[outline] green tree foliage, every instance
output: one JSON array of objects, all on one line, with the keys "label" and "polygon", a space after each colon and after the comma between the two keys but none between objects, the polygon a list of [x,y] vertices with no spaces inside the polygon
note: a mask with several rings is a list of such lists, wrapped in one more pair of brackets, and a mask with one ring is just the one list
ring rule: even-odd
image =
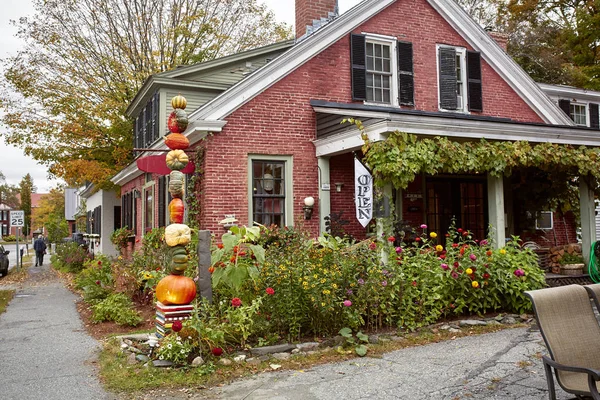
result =
[{"label": "green tree foliage", "polygon": [[0,103],[6,112],[2,121],[10,128],[5,138],[8,143],[22,148],[26,154],[49,167],[50,172],[72,184],[82,184],[85,180],[100,184],[131,161],[132,137],[132,122],[124,117],[124,111],[147,77],[182,65],[200,62],[287,38],[291,34],[288,26],[274,22],[274,14],[256,0],[92,0],[62,1],[34,0],[35,16],[18,20],[19,36],[26,42],[17,55],[6,60],[4,78],[0,83],[1,90]]},{"label": "green tree foliage", "polygon": [[34,185],[33,180],[30,174],[28,174],[21,179],[20,186],[21,210],[23,210],[25,215],[25,225],[22,229],[23,234],[27,236],[31,233],[31,217],[32,209],[31,194],[36,191],[36,187]]},{"label": "green tree foliage", "polygon": [[0,170],[0,204],[3,204],[13,209],[18,209],[20,205],[20,202],[18,198],[18,194],[20,190],[18,186],[7,184],[5,176]]},{"label": "green tree foliage", "polygon": [[64,190],[61,188],[52,188],[48,194],[41,196],[38,206],[32,210],[32,224],[34,229],[45,227],[47,231],[49,241],[55,243],[61,242],[61,240],[69,235],[68,226],[65,216],[65,203]]},{"label": "green tree foliage", "polygon": [[509,37],[508,52],[536,81],[560,84],[568,84],[600,91],[600,0],[507,0],[499,7],[498,20],[499,26],[503,26]]}]

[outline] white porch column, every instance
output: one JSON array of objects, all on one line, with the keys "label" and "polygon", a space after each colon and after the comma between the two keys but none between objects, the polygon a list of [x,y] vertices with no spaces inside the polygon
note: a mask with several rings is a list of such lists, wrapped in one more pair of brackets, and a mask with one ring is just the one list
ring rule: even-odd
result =
[{"label": "white porch column", "polygon": [[589,265],[590,248],[592,243],[596,241],[594,192],[589,187],[584,177],[580,177],[579,182],[580,210],[582,245],[582,252],[586,265]]},{"label": "white porch column", "polygon": [[319,232],[321,236],[326,232],[325,219],[331,212],[330,187],[330,162],[329,157],[318,157],[319,181],[319,215],[320,227]]},{"label": "white porch column", "polygon": [[494,245],[497,248],[502,248],[505,244],[505,213],[504,200],[503,177],[495,177],[489,174],[488,173],[487,180],[488,204],[489,223],[491,226],[491,233],[495,240]]}]

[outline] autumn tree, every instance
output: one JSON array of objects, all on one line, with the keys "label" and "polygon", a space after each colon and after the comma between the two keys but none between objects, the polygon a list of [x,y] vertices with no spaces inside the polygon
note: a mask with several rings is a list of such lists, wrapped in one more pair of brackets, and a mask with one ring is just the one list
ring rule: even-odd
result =
[{"label": "autumn tree", "polygon": [[30,174],[27,174],[20,182],[20,190],[21,208],[24,212],[25,217],[24,226],[22,229],[22,231],[25,236],[29,236],[31,232],[31,215],[32,209],[31,194],[35,192],[36,188],[34,185],[33,180]]},{"label": "autumn tree", "polygon": [[3,204],[13,209],[18,209],[20,204],[18,197],[19,190],[19,186],[7,184],[5,176],[0,170],[0,204]]},{"label": "autumn tree", "polygon": [[[40,197],[37,207],[32,210],[32,215],[31,219],[33,227],[46,227],[50,241],[54,241],[49,236],[57,236],[56,230],[60,227],[62,221],[64,220],[66,227],[65,212],[65,203],[64,190],[61,188],[52,188],[49,193]],[[68,230],[63,236],[62,232],[58,233],[59,239],[65,238],[68,234]]]},{"label": "autumn tree", "polygon": [[500,9],[498,17],[509,36],[508,52],[536,81],[559,84],[567,84],[600,91],[600,0],[509,0]]},{"label": "autumn tree", "polygon": [[0,103],[6,111],[2,121],[10,128],[5,138],[7,143],[15,145],[41,163],[48,166],[51,174],[62,178],[71,184],[83,184],[86,180],[100,185],[132,160],[132,122],[124,117],[124,111],[147,77],[182,65],[200,62],[284,39],[292,33],[288,26],[274,22],[274,14],[256,0],[80,0],[76,1],[34,0],[35,16],[18,20],[18,36],[26,42],[17,55],[6,60],[4,78],[0,84]]}]

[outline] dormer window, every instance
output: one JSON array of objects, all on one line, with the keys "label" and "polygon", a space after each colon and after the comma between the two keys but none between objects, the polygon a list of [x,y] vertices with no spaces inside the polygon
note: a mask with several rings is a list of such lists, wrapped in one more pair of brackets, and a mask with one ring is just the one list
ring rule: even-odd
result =
[{"label": "dormer window", "polygon": [[587,121],[587,109],[586,105],[570,103],[570,114],[572,118],[576,125],[581,126],[588,126]]},{"label": "dormer window", "polygon": [[136,118],[134,124],[134,144],[136,148],[146,148],[151,146],[159,137],[159,94],[157,91],[148,102],[145,107],[140,110],[140,112]]}]

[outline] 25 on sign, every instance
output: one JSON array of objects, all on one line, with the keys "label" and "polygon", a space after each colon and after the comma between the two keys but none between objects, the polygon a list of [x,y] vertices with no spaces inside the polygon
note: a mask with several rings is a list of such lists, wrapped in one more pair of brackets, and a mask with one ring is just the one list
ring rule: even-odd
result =
[{"label": "25 on sign", "polygon": [[25,218],[24,211],[20,210],[11,210],[10,213],[10,225],[13,227],[23,227]]}]

